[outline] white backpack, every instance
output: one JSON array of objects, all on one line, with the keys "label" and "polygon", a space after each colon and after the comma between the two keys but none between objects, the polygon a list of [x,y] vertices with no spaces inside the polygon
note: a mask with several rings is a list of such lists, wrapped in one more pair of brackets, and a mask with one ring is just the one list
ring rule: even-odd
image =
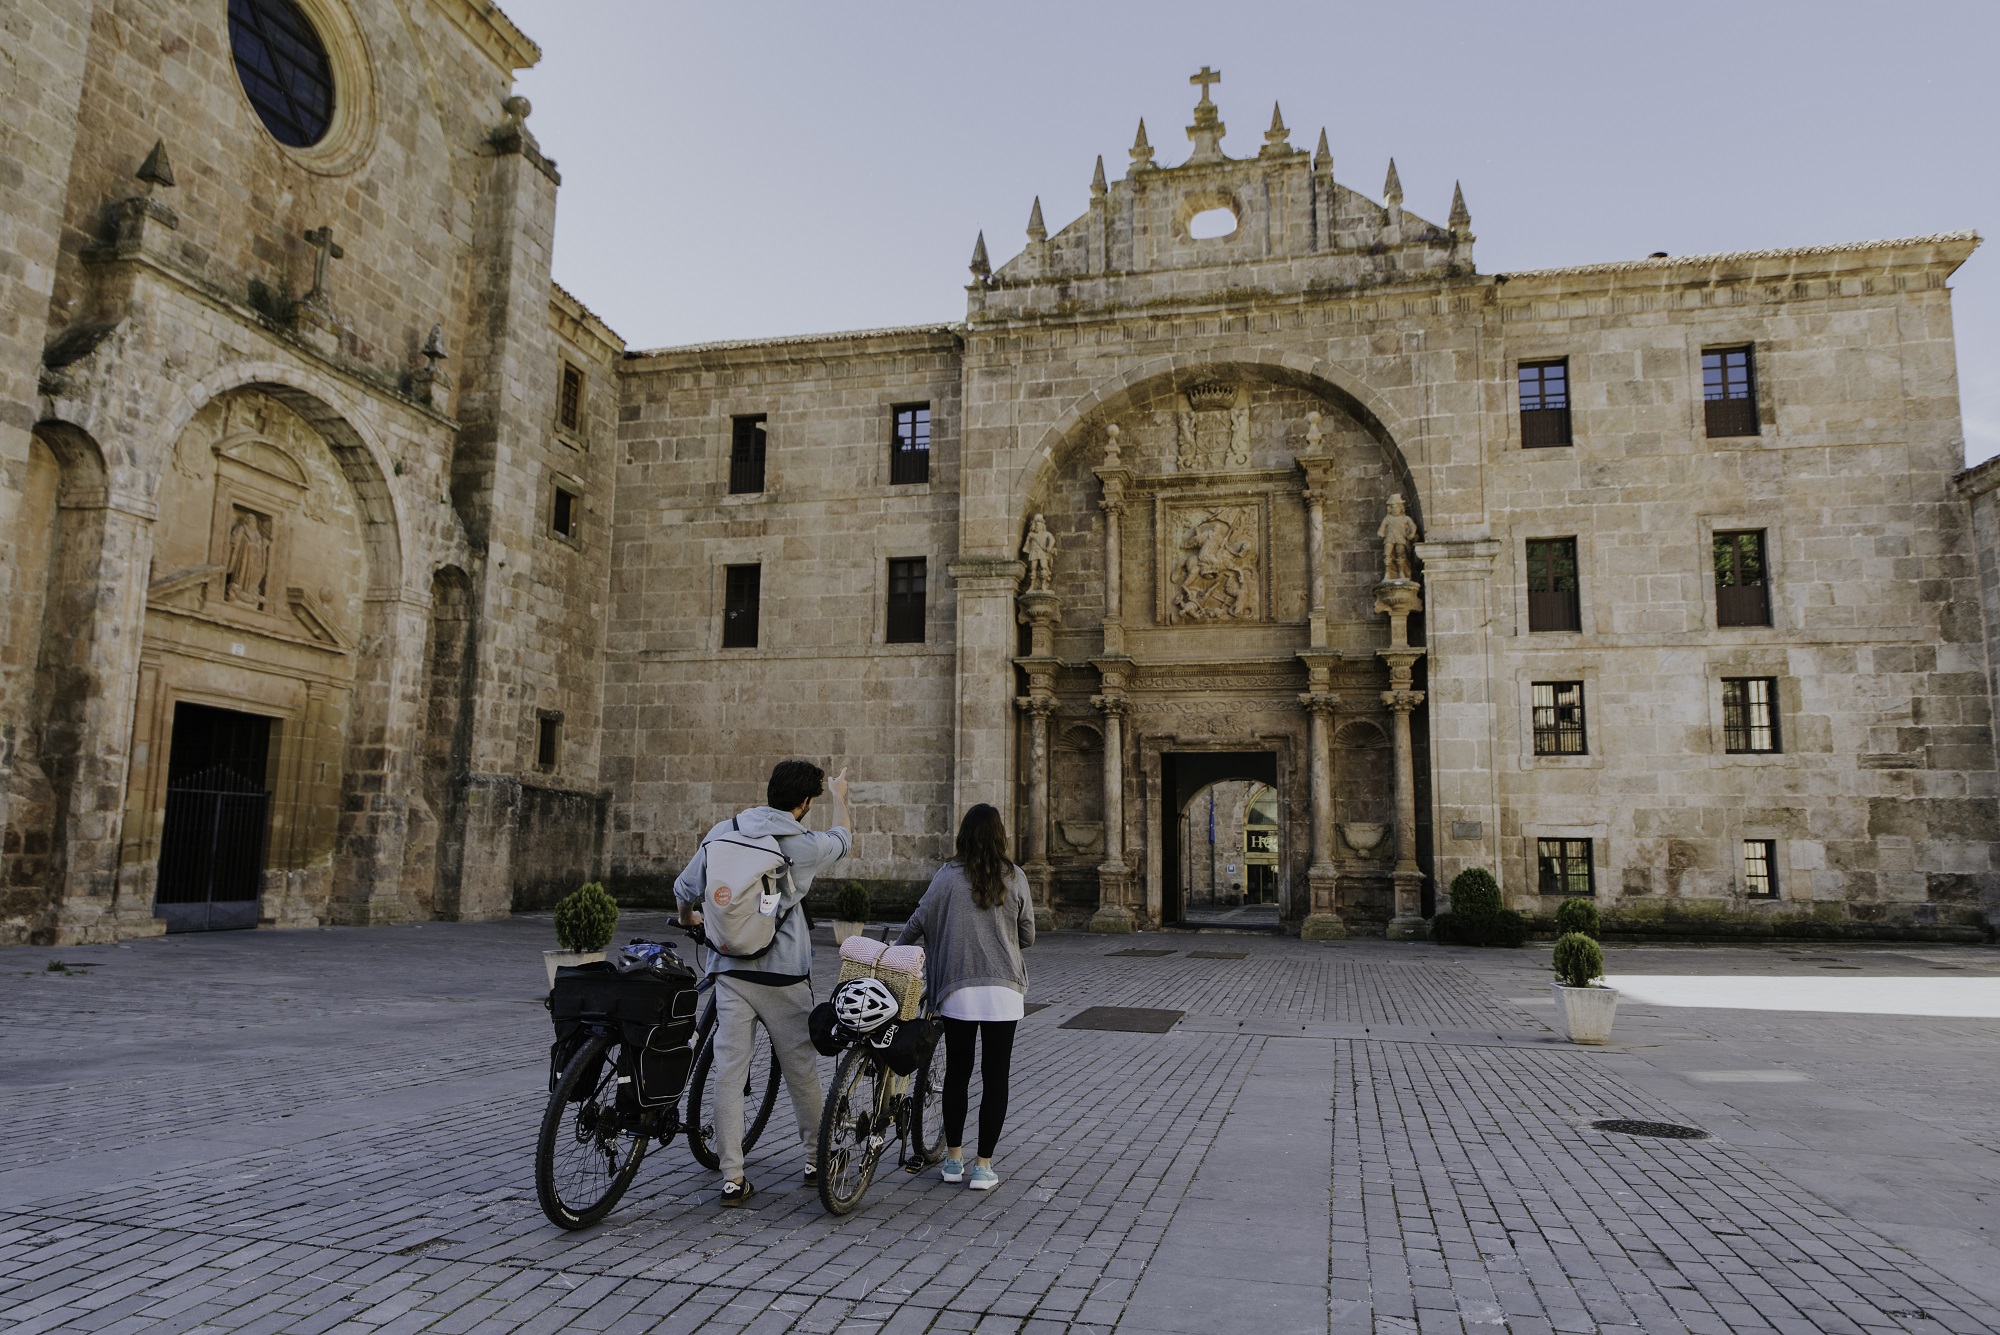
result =
[{"label": "white backpack", "polygon": [[703,894],[703,931],[709,948],[730,958],[755,958],[764,955],[774,945],[777,928],[789,914],[778,916],[782,890],[790,883],[791,863],[779,849],[776,836],[745,836],[732,818],[729,831],[712,836],[703,846],[706,855]]}]

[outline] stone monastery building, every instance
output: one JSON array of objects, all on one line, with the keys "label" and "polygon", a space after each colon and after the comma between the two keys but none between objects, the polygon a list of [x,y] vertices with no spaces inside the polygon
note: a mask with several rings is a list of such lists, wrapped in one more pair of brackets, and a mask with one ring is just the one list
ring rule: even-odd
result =
[{"label": "stone monastery building", "polygon": [[759,799],[770,761],[797,754],[855,771],[859,835],[849,874],[887,890],[927,880],[969,803],[999,803],[1051,917],[1121,931],[1239,907],[1311,937],[1421,934],[1460,869],[1491,867],[1513,906],[1538,915],[1580,892],[1628,929],[1984,937],[1996,922],[1997,469],[1964,471],[1947,280],[1978,243],[1974,234],[1483,274],[1462,197],[1435,223],[1408,209],[1396,173],[1366,194],[1281,123],[1229,140],[1205,68],[1184,154],[1136,141],[1117,179],[1099,160],[1087,213],[1051,233],[1036,204],[1021,251],[996,266],[980,240],[960,323],[636,352],[549,278],[558,178],[510,85],[538,48],[484,0],[14,0],[5,27],[14,72],[0,155],[0,940],[72,943],[207,928],[496,917],[598,876],[625,897],[660,896],[710,821]]}]

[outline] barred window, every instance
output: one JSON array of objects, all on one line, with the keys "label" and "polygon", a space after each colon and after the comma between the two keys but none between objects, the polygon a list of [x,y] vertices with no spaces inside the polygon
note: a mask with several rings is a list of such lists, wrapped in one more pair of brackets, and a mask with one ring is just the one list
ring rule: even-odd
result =
[{"label": "barred window", "polygon": [[1767,626],[1771,624],[1764,530],[1715,532],[1712,543],[1717,602],[1717,624],[1721,626]]},{"label": "barred window", "polygon": [[1775,865],[1775,840],[1744,840],[1742,846],[1745,893],[1752,898],[1776,898],[1778,894],[1778,883]]},{"label": "barred window", "polygon": [[1537,838],[1537,849],[1539,892],[1547,895],[1594,896],[1594,876],[1591,838]]},{"label": "barred window", "polygon": [[1781,751],[1781,743],[1775,678],[1724,678],[1722,682],[1725,750],[1730,753],[1775,753]]},{"label": "barred window", "polygon": [[889,584],[887,606],[886,640],[890,643],[921,643],[925,641],[926,558],[891,559],[888,564]]},{"label": "barred window", "polygon": [[765,414],[735,416],[732,421],[729,492],[733,494],[755,494],[765,491],[765,468],[767,435]]},{"label": "barred window", "polygon": [[757,648],[761,569],[758,564],[725,566],[725,597],[722,648]]},{"label": "barred window", "polygon": [[1548,361],[1521,363],[1518,368],[1518,380],[1523,448],[1540,448],[1572,445],[1570,406],[1568,391],[1566,358]]},{"label": "barred window", "polygon": [[1577,540],[1573,537],[1527,540],[1526,549],[1530,631],[1575,631],[1580,629],[1580,597],[1577,562]]},{"label": "barred window", "polygon": [[574,433],[581,428],[584,373],[573,365],[564,362],[559,387],[558,412],[558,426],[564,430]]},{"label": "barred window", "polygon": [[1583,682],[1538,682],[1532,684],[1532,722],[1534,755],[1582,755],[1587,753],[1584,708]]},{"label": "barred window", "polygon": [[1709,349],[1702,352],[1703,388],[1707,435],[1712,438],[1760,435],[1756,403],[1754,363],[1752,346],[1741,347]]},{"label": "barred window", "polygon": [[931,411],[929,403],[898,406],[893,411],[893,425],[890,481],[892,485],[928,483],[931,435]]}]

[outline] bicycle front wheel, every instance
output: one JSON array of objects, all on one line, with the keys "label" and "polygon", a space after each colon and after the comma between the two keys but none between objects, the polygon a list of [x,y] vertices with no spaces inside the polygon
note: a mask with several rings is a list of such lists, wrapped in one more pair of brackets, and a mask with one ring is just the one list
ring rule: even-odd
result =
[{"label": "bicycle front wheel", "polygon": [[822,1116],[817,1147],[818,1193],[825,1209],[837,1216],[848,1214],[860,1204],[895,1126],[890,1109],[889,1075],[861,1043],[847,1049],[839,1061]]},{"label": "bicycle front wheel", "polygon": [[[685,1121],[690,1150],[701,1165],[714,1171],[720,1164],[715,1135],[714,1099],[710,1089],[713,1062],[714,1014],[712,1006],[698,1035],[688,1086],[688,1104]],[[756,1144],[771,1117],[777,1097],[780,1073],[774,1042],[769,1039],[761,1019],[753,1022],[753,1055],[744,1083],[744,1132],[742,1149],[747,1153]]]},{"label": "bicycle front wheel", "polygon": [[943,1121],[943,1091],[946,1062],[945,1045],[941,1037],[932,1049],[929,1061],[916,1072],[910,1113],[912,1162],[907,1166],[909,1172],[920,1172],[942,1160],[946,1146]]},{"label": "bicycle front wheel", "polygon": [[649,1139],[646,1120],[633,1103],[626,1110],[619,1107],[620,1044],[615,1038],[603,1034],[589,1040],[569,1062],[550,1097],[537,1141],[535,1170],[537,1192],[544,1214],[559,1227],[576,1231],[597,1223],[610,1211],[628,1187],[644,1157]]}]

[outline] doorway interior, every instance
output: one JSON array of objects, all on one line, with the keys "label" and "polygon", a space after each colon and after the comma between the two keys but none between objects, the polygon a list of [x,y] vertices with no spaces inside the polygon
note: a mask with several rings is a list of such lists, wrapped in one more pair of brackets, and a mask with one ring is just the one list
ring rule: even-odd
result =
[{"label": "doorway interior", "polygon": [[253,928],[257,925],[259,885],[266,858],[271,804],[267,782],[271,720],[264,716],[183,702],[176,704],[169,753],[167,794],[154,912],[170,933]]},{"label": "doorway interior", "polygon": [[1161,755],[1162,787],[1173,813],[1163,831],[1164,919],[1173,925],[1278,931],[1283,914],[1282,873],[1283,850],[1276,752],[1168,752]]}]

